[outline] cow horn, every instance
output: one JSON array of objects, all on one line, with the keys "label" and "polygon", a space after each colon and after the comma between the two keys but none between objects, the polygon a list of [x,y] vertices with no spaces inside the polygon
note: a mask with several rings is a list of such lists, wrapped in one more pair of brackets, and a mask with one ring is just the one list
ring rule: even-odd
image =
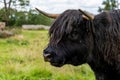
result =
[{"label": "cow horn", "polygon": [[94,19],[94,15],[90,13],[84,11],[80,9],[78,10],[83,14],[83,18],[87,19],[88,20],[93,20]]},{"label": "cow horn", "polygon": [[60,14],[53,14],[47,13],[38,9],[39,8],[35,8],[38,12],[48,17],[56,19]]}]

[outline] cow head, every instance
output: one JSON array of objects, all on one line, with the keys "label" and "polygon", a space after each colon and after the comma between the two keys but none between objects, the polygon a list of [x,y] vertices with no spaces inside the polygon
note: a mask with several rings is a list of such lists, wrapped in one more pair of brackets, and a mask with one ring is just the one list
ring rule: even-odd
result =
[{"label": "cow head", "polygon": [[[67,10],[60,15],[52,15],[52,18],[57,18],[50,28],[49,33],[50,38],[48,46],[43,52],[43,54],[45,61],[47,61],[51,63],[51,65],[59,67],[63,66],[65,64],[79,65],[83,63],[85,63],[87,57],[89,53],[90,45],[90,36],[88,26],[89,28],[89,22],[93,17],[85,15],[82,14],[85,13],[78,10]],[[43,13],[46,14],[48,13]],[[50,14],[49,15],[50,17]]]}]

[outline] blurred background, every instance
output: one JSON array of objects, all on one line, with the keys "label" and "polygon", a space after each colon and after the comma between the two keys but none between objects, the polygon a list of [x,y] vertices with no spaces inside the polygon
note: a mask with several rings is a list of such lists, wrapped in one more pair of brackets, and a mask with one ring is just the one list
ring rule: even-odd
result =
[{"label": "blurred background", "polygon": [[91,69],[88,64],[84,64],[80,66],[75,67],[70,65],[66,65],[60,68],[57,68],[52,66],[48,63],[44,62],[42,54],[42,50],[46,47],[49,40],[48,31],[50,27],[51,24],[53,23],[54,19],[49,18],[39,13],[34,9],[37,8],[46,12],[53,13],[61,13],[68,9],[81,9],[87,11],[96,15],[104,11],[108,11],[120,8],[120,0],[0,0],[0,80],[95,80],[94,72]]}]

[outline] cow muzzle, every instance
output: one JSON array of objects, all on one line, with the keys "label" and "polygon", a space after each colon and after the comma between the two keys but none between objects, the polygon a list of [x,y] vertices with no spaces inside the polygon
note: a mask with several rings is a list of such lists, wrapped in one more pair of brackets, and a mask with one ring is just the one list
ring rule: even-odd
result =
[{"label": "cow muzzle", "polygon": [[43,52],[43,56],[45,61],[48,62],[50,62],[51,61],[53,57],[53,53],[50,49],[46,48]]}]

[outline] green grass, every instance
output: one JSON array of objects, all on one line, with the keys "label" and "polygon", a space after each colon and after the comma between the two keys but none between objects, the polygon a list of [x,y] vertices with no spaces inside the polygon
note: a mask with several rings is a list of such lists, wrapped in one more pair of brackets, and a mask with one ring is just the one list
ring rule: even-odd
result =
[{"label": "green grass", "polygon": [[19,33],[22,33],[9,38],[4,39],[0,39],[0,80],[95,80],[94,74],[90,68],[87,64],[82,64],[84,65],[75,67],[70,65],[66,65],[60,68],[57,68],[52,66],[48,63],[44,62],[44,60],[42,54],[43,49],[47,46],[48,40],[48,34],[47,36],[48,31],[42,30],[35,31],[33,30],[29,31],[27,30],[23,30]]}]

